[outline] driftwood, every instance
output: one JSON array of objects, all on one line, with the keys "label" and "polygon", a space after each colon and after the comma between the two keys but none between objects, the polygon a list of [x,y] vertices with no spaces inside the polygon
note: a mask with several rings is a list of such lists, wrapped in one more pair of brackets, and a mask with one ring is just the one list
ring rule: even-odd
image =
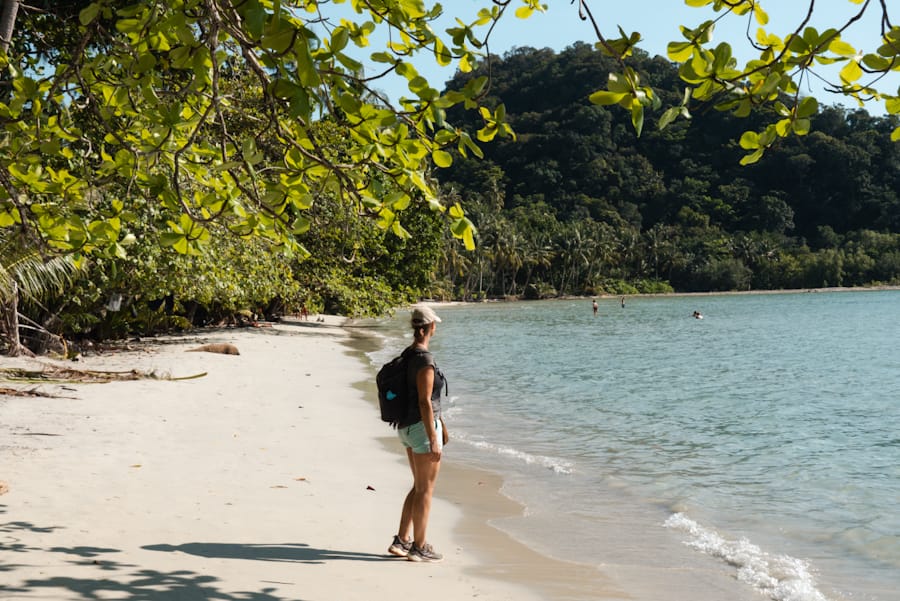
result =
[{"label": "driftwood", "polygon": [[207,352],[231,355],[240,355],[237,347],[232,344],[226,343],[213,343],[211,344],[206,344],[196,348],[189,349],[185,352]]},{"label": "driftwood", "polygon": [[206,372],[184,377],[172,377],[171,375],[154,372],[143,372],[138,370],[118,371],[104,371],[76,369],[48,364],[42,364],[41,369],[9,368],[0,368],[0,379],[11,381],[34,383],[102,383],[116,381],[131,381],[144,379],[167,380],[184,380],[197,378],[205,376]]},{"label": "driftwood", "polygon": [[33,397],[56,398],[60,398],[60,397],[38,390],[34,388],[26,390],[19,389],[0,386],[0,395],[20,397]]}]

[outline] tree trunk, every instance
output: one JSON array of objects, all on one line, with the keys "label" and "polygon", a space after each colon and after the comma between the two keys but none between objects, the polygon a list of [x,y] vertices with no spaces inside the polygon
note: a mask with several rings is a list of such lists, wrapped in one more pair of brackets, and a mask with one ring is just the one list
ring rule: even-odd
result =
[{"label": "tree trunk", "polygon": [[8,51],[14,30],[20,0],[3,0],[2,13],[0,16],[0,47],[4,52]]},{"label": "tree trunk", "polygon": [[8,343],[7,356],[16,356],[20,355],[22,348],[19,335],[19,330],[17,306],[18,294],[17,282],[13,281],[10,297],[7,302],[0,302],[0,328],[8,336]]}]

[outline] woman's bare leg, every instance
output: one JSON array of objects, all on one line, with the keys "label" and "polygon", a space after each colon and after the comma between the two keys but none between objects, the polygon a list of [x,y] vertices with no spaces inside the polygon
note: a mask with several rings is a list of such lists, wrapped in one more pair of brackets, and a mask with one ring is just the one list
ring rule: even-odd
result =
[{"label": "woman's bare leg", "polygon": [[[403,541],[407,541],[411,539],[413,534],[413,505],[415,494],[415,485],[413,485],[406,497],[403,504],[397,536]],[[411,449],[406,448],[408,459],[415,483],[415,470],[413,460],[413,453]]]},{"label": "woman's bare leg", "polygon": [[426,534],[432,499],[436,481],[440,467],[440,460],[436,461],[432,453],[416,454],[410,451],[414,480],[414,486],[411,507],[414,540],[416,547],[422,548],[426,542]]}]

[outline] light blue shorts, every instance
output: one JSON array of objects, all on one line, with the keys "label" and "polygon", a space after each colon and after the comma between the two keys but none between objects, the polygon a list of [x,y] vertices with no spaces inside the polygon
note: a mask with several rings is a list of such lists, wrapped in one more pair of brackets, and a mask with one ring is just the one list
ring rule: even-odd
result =
[{"label": "light blue shorts", "polygon": [[[426,454],[432,452],[431,446],[423,420],[406,427],[398,429],[399,438],[404,446],[411,449],[415,454]],[[438,443],[438,451],[441,451],[442,431],[442,425],[440,420],[436,420],[435,425]]]}]

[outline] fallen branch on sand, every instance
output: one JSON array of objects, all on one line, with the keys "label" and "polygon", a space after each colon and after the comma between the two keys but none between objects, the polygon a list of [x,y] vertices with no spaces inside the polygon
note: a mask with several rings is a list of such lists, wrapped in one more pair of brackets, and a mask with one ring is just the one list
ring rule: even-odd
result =
[{"label": "fallen branch on sand", "polygon": [[156,372],[143,372],[138,370],[118,371],[107,371],[83,370],[57,366],[44,363],[41,368],[37,370],[21,368],[0,368],[0,379],[11,381],[35,383],[105,383],[115,381],[131,381],[144,379],[167,380],[175,381],[193,379],[206,376],[207,372],[181,377],[174,377]]},{"label": "fallen branch on sand", "polygon": [[20,397],[33,397],[56,398],[62,398],[55,395],[38,390],[34,388],[26,390],[4,387],[0,387],[0,395]]}]

